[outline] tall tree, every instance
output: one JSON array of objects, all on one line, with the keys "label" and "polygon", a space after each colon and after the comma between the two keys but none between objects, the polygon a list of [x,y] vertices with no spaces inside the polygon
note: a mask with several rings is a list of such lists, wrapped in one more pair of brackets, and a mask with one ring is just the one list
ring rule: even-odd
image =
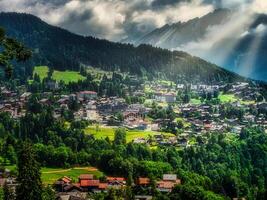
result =
[{"label": "tall tree", "polygon": [[3,200],[15,200],[15,195],[13,189],[8,186],[7,183],[5,183],[3,189],[3,191],[4,195]]},{"label": "tall tree", "polygon": [[42,186],[40,172],[40,166],[38,162],[36,161],[36,157],[35,152],[31,143],[27,141],[26,142],[22,142],[20,149],[18,153],[18,166],[17,164],[18,172],[18,178],[17,176],[18,185],[16,191],[16,200],[40,200],[42,199],[41,194],[42,196]]},{"label": "tall tree", "polygon": [[0,28],[0,46],[1,50],[0,55],[0,67],[4,67],[5,71],[7,77],[10,78],[12,74],[12,66],[11,62],[16,61],[18,62],[25,61],[31,57],[31,51],[24,47],[23,44],[20,43],[14,39],[7,37],[3,28]]},{"label": "tall tree", "polygon": [[114,139],[114,144],[117,145],[122,145],[126,144],[126,133],[125,129],[121,128],[117,128],[119,129],[116,129]]}]

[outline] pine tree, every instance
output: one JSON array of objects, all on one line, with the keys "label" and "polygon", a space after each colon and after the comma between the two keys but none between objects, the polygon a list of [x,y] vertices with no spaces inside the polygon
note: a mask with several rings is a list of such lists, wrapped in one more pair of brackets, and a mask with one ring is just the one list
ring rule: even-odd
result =
[{"label": "pine tree", "polygon": [[23,62],[27,60],[31,57],[32,52],[24,47],[23,44],[20,43],[14,39],[7,37],[5,33],[5,30],[0,27],[0,47],[2,50],[0,54],[0,67],[4,68],[5,69],[5,73],[8,78],[10,78],[12,75],[13,70],[12,65],[12,61]]},{"label": "pine tree", "polygon": [[3,189],[3,191],[4,195],[3,200],[15,200],[15,195],[13,189],[12,191],[12,187],[11,189],[7,184],[8,183],[5,183]]},{"label": "pine tree", "polygon": [[42,190],[42,186],[40,174],[40,168],[39,164],[36,160],[35,152],[34,151],[31,143],[27,141],[21,144],[21,147],[19,152],[18,153],[18,166],[17,164],[18,172],[18,178],[17,176],[18,185],[16,191],[16,200],[41,200]]}]

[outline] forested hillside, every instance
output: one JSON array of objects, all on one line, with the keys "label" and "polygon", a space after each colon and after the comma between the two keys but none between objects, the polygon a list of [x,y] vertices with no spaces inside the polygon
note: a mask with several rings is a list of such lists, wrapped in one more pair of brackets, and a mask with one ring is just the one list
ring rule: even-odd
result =
[{"label": "forested hillside", "polygon": [[6,29],[8,35],[17,39],[33,50],[33,55],[32,60],[28,61],[26,70],[21,66],[16,70],[17,74],[21,75],[25,74],[26,76],[32,73],[32,69],[34,65],[47,65],[59,70],[79,70],[81,65],[97,67],[106,70],[119,70],[123,72],[128,72],[139,75],[145,75],[149,77],[161,75],[173,79],[180,77],[185,77],[188,81],[194,77],[195,80],[199,79],[205,81],[219,80],[230,81],[238,79],[238,76],[196,57],[193,57],[186,53],[177,51],[173,52],[146,45],[142,45],[135,47],[129,44],[125,44],[115,43],[90,37],[79,36],[57,27],[52,26],[44,22],[40,19],[32,15],[15,13],[0,13],[0,25]]}]

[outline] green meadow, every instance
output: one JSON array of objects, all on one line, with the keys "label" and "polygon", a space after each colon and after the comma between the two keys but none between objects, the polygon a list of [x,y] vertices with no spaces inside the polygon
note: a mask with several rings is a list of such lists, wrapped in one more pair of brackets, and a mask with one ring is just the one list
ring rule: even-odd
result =
[{"label": "green meadow", "polygon": [[[44,167],[42,168],[41,169],[41,177],[43,184],[52,184],[57,180],[63,177],[63,176],[67,176],[71,178],[72,180],[76,181],[78,180],[78,176],[82,174],[92,174],[98,178],[102,176],[104,174],[97,169],[93,167],[78,167],[66,169],[67,168],[48,168]],[[6,166],[4,167],[10,170],[15,171],[16,171],[16,166],[14,165],[10,165],[12,166]]]},{"label": "green meadow", "polygon": [[196,105],[200,105],[201,104],[201,100],[199,99],[195,99],[193,97],[190,101],[190,103]]},{"label": "green meadow", "polygon": [[69,177],[76,182],[78,180],[78,176],[82,174],[92,174],[98,178],[104,175],[103,174],[103,173],[99,171],[95,168],[91,167],[80,167],[82,168],[77,167],[75,168],[66,169],[62,168],[42,168],[41,171],[42,176],[41,176],[43,184],[52,184],[57,180],[64,176],[68,176]]},{"label": "green meadow", "polygon": [[[71,82],[78,82],[79,80],[83,80],[86,78],[79,73],[80,72],[72,71],[59,71],[55,70],[52,75],[52,79],[58,81],[62,81],[66,84],[70,83]],[[34,74],[38,74],[41,80],[42,80],[47,77],[49,70],[50,69],[46,66],[36,66],[34,69],[33,75]]]},{"label": "green meadow", "polygon": [[238,101],[238,98],[233,94],[223,94],[221,93],[218,98],[219,98],[222,103],[233,102]]},{"label": "green meadow", "polygon": [[218,98],[219,98],[222,103],[236,102],[238,101],[242,104],[248,105],[249,104],[253,104],[256,102],[254,101],[245,101],[241,99],[240,99],[233,94],[223,94],[221,93]]},{"label": "green meadow", "polygon": [[42,80],[47,77],[49,70],[50,69],[46,66],[38,66],[34,67],[34,69],[33,74],[37,74],[40,78]]},{"label": "green meadow", "polygon": [[[90,126],[85,129],[85,133],[87,134],[91,134],[97,139],[105,139],[107,136],[110,140],[114,140],[114,136],[116,128],[108,127],[107,127]],[[130,130],[126,130],[126,141],[127,143],[137,138],[148,138],[149,136],[153,136],[159,134],[163,134],[167,136],[173,136],[173,134],[169,133],[158,132],[152,131],[148,131]]]},{"label": "green meadow", "polygon": [[67,84],[71,82],[77,82],[81,80],[83,80],[86,78],[79,73],[80,72],[70,71],[54,71],[53,75],[52,76],[53,79],[59,82],[60,81],[62,81]]}]

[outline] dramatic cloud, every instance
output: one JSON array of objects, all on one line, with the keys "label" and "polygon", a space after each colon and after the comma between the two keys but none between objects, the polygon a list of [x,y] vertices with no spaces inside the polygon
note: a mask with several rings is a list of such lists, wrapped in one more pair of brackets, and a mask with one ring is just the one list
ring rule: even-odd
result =
[{"label": "dramatic cloud", "polygon": [[173,23],[179,21],[186,21],[193,18],[202,16],[213,10],[213,5],[202,4],[202,0],[181,1],[166,1],[165,4],[160,5],[159,2],[163,2],[165,1],[149,0],[61,0],[57,1],[51,0],[0,0],[0,11],[10,11],[31,13],[38,16],[49,23],[63,27],[80,34],[87,35],[92,35],[97,37],[110,39],[113,40],[119,40],[126,37],[137,37],[167,23]]},{"label": "dramatic cloud", "polygon": [[90,35],[117,41],[127,37],[134,38],[141,36],[167,23],[175,23],[179,21],[186,21],[193,18],[203,16],[217,7],[227,7],[229,8],[247,6],[247,5],[251,6],[254,12],[267,12],[267,1],[259,0],[0,0],[0,11],[5,11],[24,12],[33,14],[54,25],[60,26],[78,34],[86,35]]}]

